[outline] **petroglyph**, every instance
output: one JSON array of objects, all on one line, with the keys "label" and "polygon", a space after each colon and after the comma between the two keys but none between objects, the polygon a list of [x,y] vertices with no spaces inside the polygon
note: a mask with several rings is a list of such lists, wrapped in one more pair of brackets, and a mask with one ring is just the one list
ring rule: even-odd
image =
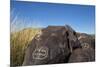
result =
[{"label": "petroglyph", "polygon": [[41,48],[36,48],[32,54],[34,60],[35,59],[42,60],[46,58],[47,58],[48,54],[48,48],[46,47],[39,47]]},{"label": "petroglyph", "polygon": [[88,43],[84,43],[80,45],[82,45],[82,48],[89,48],[89,44]]}]

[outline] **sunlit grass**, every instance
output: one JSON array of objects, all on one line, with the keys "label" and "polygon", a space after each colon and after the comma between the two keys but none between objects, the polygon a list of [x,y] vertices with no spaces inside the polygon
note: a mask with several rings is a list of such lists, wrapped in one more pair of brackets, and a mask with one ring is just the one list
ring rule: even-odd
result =
[{"label": "sunlit grass", "polygon": [[24,58],[25,51],[27,47],[30,42],[34,37],[40,30],[41,29],[37,29],[27,28],[29,29],[24,29],[20,31],[11,33],[10,36],[11,38],[10,39],[11,53],[11,57],[10,55],[11,59],[10,57],[11,61],[11,65],[15,65],[13,66],[17,65],[16,66],[22,65]]}]

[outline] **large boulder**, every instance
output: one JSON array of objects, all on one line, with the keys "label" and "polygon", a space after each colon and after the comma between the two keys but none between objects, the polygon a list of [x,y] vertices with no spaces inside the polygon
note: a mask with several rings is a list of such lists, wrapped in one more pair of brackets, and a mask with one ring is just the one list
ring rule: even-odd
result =
[{"label": "large boulder", "polygon": [[65,26],[48,26],[48,27],[41,30],[40,33],[36,35],[29,45],[26,51],[24,60],[23,65],[33,65],[48,64],[52,64],[61,63],[68,62],[69,57],[70,55],[73,51],[75,49],[81,46],[80,45],[78,38],[77,39],[77,35],[76,32],[69,26],[67,25]]},{"label": "large boulder", "polygon": [[79,48],[75,50],[74,50],[69,58],[69,61],[67,62],[71,63],[82,62],[86,62],[95,61],[95,52],[93,48]]},{"label": "large boulder", "polygon": [[86,62],[95,61],[95,37],[93,35],[89,35],[84,33],[79,33],[81,34],[77,33],[78,40],[80,41],[81,48],[78,48],[74,50],[73,51],[70,56],[68,61],[69,63],[82,62]]}]

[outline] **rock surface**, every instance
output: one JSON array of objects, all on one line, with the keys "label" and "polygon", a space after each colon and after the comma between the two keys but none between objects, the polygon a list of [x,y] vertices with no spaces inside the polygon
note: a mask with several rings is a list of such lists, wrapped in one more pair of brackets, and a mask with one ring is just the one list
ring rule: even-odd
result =
[{"label": "rock surface", "polygon": [[79,49],[74,50],[69,58],[69,62],[68,60],[69,63],[82,62],[86,62],[95,61],[95,52],[93,48],[81,48],[83,49],[77,48]]},{"label": "rock surface", "polygon": [[[81,48],[84,46],[81,44],[86,43],[90,44],[88,45],[93,45],[91,44],[95,45],[96,44],[92,41],[95,41],[95,38],[94,40],[92,39],[91,41],[91,37],[89,40],[88,37],[84,39],[81,39],[83,38],[79,36],[83,36],[78,34],[69,26],[67,25],[65,26],[48,26],[48,27],[41,30],[39,34],[36,35],[29,45],[26,51],[24,60],[23,65],[33,65],[48,64],[66,63],[71,62],[75,62],[73,61],[77,62],[79,61],[79,62],[83,61],[87,62],[85,61],[93,61],[94,59],[94,57],[95,53],[93,48],[92,50],[92,47],[87,48]],[[85,55],[90,59],[86,60],[84,60],[86,59],[82,57],[86,57],[83,55]],[[82,56],[81,60],[79,60],[77,59],[81,57],[79,56],[82,55],[81,58]],[[91,59],[92,54],[93,56]],[[89,53],[89,55],[86,54]],[[92,53],[93,51],[94,53]],[[93,47],[94,48],[94,46]]]}]

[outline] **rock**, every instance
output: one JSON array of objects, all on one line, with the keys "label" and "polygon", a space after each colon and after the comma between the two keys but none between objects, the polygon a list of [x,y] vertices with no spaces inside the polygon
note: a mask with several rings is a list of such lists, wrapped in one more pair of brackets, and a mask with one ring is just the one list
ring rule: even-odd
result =
[{"label": "rock", "polygon": [[83,33],[77,33],[78,40],[80,41],[80,44],[82,48],[78,48],[74,50],[73,51],[70,56],[68,61],[69,63],[82,62],[86,62],[95,61],[95,37],[94,36]]},{"label": "rock", "polygon": [[50,64],[65,63],[78,62],[82,62],[95,61],[95,37],[84,33],[78,33],[69,26],[67,25],[65,26],[49,26],[45,28],[44,28],[34,37],[29,45],[26,50],[25,55],[24,61],[23,64],[24,66],[29,65],[35,65]]},{"label": "rock", "polygon": [[37,34],[35,37],[31,42],[28,47],[26,51],[24,60],[23,65],[35,65],[46,64],[50,64],[63,63],[67,63],[68,61],[69,56],[70,54],[73,50],[74,49],[80,47],[79,41],[77,37],[76,33],[70,26],[66,25],[67,26],[48,26],[48,27],[41,30],[40,34]]},{"label": "rock", "polygon": [[86,62],[95,61],[95,50],[92,48],[81,48],[83,49],[79,48],[75,50],[74,50],[69,58],[69,61],[67,62],[71,63],[82,62]]},{"label": "rock", "polygon": [[79,36],[78,34],[78,39],[80,42],[82,47],[83,45],[83,48],[86,43],[89,47],[90,47],[94,49],[95,49],[95,36],[83,33],[82,32]]}]

